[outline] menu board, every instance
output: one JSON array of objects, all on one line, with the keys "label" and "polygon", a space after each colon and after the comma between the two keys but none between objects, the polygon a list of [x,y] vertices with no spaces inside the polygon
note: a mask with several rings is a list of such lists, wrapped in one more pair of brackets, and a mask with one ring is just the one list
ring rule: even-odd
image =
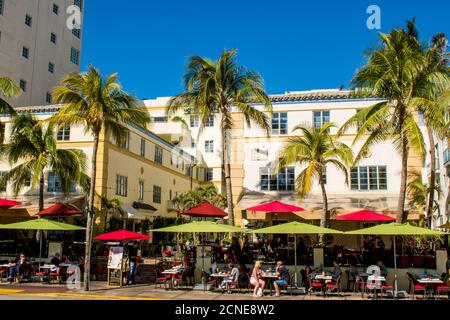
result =
[{"label": "menu board", "polygon": [[108,269],[122,269],[122,265],[124,249],[123,247],[111,247],[110,249],[108,263]]}]

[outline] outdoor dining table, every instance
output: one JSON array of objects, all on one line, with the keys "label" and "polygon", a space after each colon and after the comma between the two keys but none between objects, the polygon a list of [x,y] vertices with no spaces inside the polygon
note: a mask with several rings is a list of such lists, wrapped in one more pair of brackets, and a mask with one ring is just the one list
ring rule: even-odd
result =
[{"label": "outdoor dining table", "polygon": [[225,272],[220,272],[218,273],[214,273],[210,274],[210,278],[211,276],[215,281],[217,289],[218,288],[221,282],[226,278],[230,277],[230,274]]},{"label": "outdoor dining table", "polygon": [[330,281],[332,280],[332,276],[331,275],[317,274],[316,276],[315,274],[314,280],[319,280],[322,285],[322,292],[325,298],[326,286],[326,281]]},{"label": "outdoor dining table", "polygon": [[164,275],[170,275],[171,279],[170,283],[169,284],[169,289],[173,290],[174,286],[174,277],[179,274],[183,271],[183,268],[171,268],[173,269],[168,269],[161,272]]},{"label": "outdoor dining table", "polygon": [[386,279],[384,276],[374,275],[369,275],[367,278],[366,286],[370,289],[374,289],[374,294],[373,299],[378,299],[378,297],[377,290],[382,288],[383,283],[387,282],[386,281]]},{"label": "outdoor dining table", "polygon": [[262,278],[267,280],[268,283],[269,281],[269,294],[272,294],[273,288],[273,281],[274,281],[278,279],[278,275],[276,273],[270,272],[263,272],[261,275]]},{"label": "outdoor dining table", "polygon": [[443,282],[441,279],[437,278],[432,278],[426,277],[428,278],[421,278],[416,281],[424,286],[425,284],[427,297],[428,299],[432,299],[436,297],[435,296],[434,294],[436,290],[435,289],[436,286],[443,284]]}]

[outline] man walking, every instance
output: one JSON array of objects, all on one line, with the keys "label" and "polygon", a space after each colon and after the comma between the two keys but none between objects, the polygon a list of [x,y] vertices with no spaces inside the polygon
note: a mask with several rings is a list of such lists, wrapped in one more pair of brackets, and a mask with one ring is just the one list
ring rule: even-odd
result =
[{"label": "man walking", "polygon": [[136,240],[133,245],[129,249],[128,253],[129,261],[129,266],[128,285],[135,284],[135,277],[137,269],[137,265],[138,247],[138,243]]}]

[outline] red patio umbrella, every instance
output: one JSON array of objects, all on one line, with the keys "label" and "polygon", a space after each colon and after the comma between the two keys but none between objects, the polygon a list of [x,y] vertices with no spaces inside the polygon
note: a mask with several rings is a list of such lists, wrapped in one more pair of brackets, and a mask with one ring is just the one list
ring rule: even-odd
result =
[{"label": "red patio umbrella", "polygon": [[10,208],[15,206],[19,206],[22,205],[22,202],[15,201],[6,199],[0,199],[0,209],[6,210]]},{"label": "red patio umbrella", "polygon": [[37,216],[44,217],[53,217],[70,216],[80,214],[82,214],[82,212],[75,208],[69,205],[63,203],[57,202],[59,203],[56,203],[50,207],[41,211],[37,214]]},{"label": "red patio umbrella", "polygon": [[98,236],[94,238],[95,240],[112,241],[127,241],[138,240],[136,241],[146,240],[150,239],[150,236],[135,232],[133,232],[123,229],[122,229],[108,233],[103,234]]},{"label": "red patio umbrella", "polygon": [[266,203],[261,205],[251,207],[246,209],[248,211],[270,212],[275,212],[280,213],[285,212],[289,213],[290,212],[300,212],[305,210],[304,208],[300,207],[294,206],[277,201],[273,201],[273,202]]},{"label": "red patio umbrella", "polygon": [[350,221],[376,222],[391,221],[395,221],[396,219],[383,214],[366,210],[361,210],[355,212],[338,216],[334,218],[335,220]]},{"label": "red patio umbrella", "polygon": [[183,213],[184,215],[188,215],[194,217],[212,217],[223,218],[229,215],[223,210],[207,202],[204,202],[188,210]]}]

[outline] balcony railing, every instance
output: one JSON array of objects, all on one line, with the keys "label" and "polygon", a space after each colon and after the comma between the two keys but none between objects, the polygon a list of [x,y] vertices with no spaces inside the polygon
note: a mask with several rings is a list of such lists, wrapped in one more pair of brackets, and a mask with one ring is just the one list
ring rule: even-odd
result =
[{"label": "balcony railing", "polygon": [[450,165],[450,150],[448,147],[444,152],[444,165]]}]

